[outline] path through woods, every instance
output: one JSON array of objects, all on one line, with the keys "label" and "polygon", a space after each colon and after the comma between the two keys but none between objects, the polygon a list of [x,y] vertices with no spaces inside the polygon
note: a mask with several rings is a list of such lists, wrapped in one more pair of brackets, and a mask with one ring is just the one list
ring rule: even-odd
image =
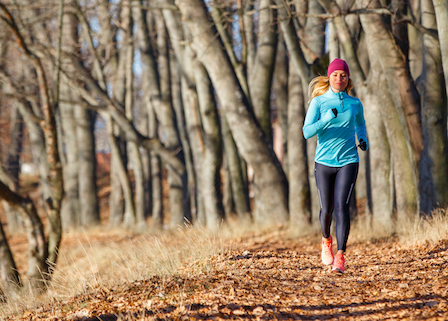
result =
[{"label": "path through woods", "polygon": [[233,241],[230,251],[208,259],[204,262],[196,262],[181,268],[176,276],[152,278],[107,289],[100,286],[89,293],[74,297],[64,302],[56,302],[33,311],[26,311],[21,320],[226,320],[237,319],[260,320],[376,320],[394,319],[433,320],[448,320],[448,237],[434,244],[406,246],[395,239],[350,243],[346,259],[346,271],[344,275],[332,272],[320,262],[318,242],[302,239],[288,239],[278,233],[274,235],[250,237]]}]

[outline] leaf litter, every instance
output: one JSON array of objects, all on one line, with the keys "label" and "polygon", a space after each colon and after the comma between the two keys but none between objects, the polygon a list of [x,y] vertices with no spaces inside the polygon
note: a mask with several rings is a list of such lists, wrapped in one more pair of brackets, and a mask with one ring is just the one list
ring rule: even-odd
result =
[{"label": "leaf litter", "polygon": [[[289,238],[280,232],[259,237],[250,236],[232,241],[229,251],[207,258],[204,262],[192,262],[181,267],[174,276],[155,276],[148,279],[106,288],[99,285],[88,292],[63,301],[50,303],[33,311],[27,311],[20,317],[6,317],[5,320],[161,320],[227,320],[238,319],[261,320],[411,320],[448,320],[448,237],[434,244],[412,245],[401,245],[395,237],[374,241],[360,241],[349,244],[346,260],[346,273],[331,272],[331,267],[325,266],[320,261],[320,243],[306,238]],[[198,265],[208,267],[200,269]]]}]

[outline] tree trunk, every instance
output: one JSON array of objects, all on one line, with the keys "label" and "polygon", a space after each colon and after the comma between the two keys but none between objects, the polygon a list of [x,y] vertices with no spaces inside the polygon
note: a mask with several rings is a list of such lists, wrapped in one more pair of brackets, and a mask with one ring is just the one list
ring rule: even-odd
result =
[{"label": "tree trunk", "polygon": [[[447,122],[447,102],[445,89],[443,84],[444,80],[443,75],[439,72],[443,69],[439,41],[424,33],[423,38],[423,70],[420,83],[420,90],[422,106],[422,121],[424,148],[422,154],[419,170],[420,176],[420,210],[424,213],[429,213],[438,206],[445,207],[448,203],[448,167]],[[437,29],[437,26],[433,4],[431,0],[422,0],[422,26],[431,29]]]},{"label": "tree trunk", "polygon": [[[22,152],[22,148],[24,124],[23,118],[18,109],[18,102],[14,102],[11,112],[10,142],[7,162],[7,171],[14,183],[13,191],[17,191],[19,186],[20,162],[20,157]],[[8,226],[10,233],[14,233],[19,231],[23,228],[20,223],[20,215],[5,202],[3,204],[7,216]]]},{"label": "tree trunk", "polygon": [[[181,147],[175,112],[172,105],[171,88],[171,78],[169,57],[167,43],[168,45],[168,37],[164,20],[161,14],[156,16],[157,40],[157,48],[159,53],[157,61],[158,69],[158,81],[159,87],[154,89],[160,96],[160,103],[159,107],[155,109],[163,134],[163,139],[166,146],[173,151]],[[168,166],[167,171],[167,178],[170,189],[169,195],[170,203],[170,224],[171,228],[184,225],[187,211],[184,206],[185,184],[186,175],[181,176]]]},{"label": "tree trunk", "polygon": [[366,208],[368,212],[372,213],[373,224],[386,233],[386,235],[394,231],[395,225],[393,213],[393,194],[392,155],[391,148],[389,144],[386,127],[382,117],[382,112],[383,104],[390,104],[390,102],[384,102],[378,94],[377,84],[381,81],[381,68],[378,67],[376,57],[371,55],[372,68],[369,74],[368,82],[371,86],[372,90],[368,91],[363,102],[366,122],[366,126],[368,130],[369,149],[367,156],[367,179],[368,183]]},{"label": "tree trunk", "polygon": [[272,141],[271,106],[270,102],[271,94],[271,87],[275,64],[275,59],[276,55],[278,38],[277,33],[277,25],[274,21],[276,17],[274,10],[270,10],[271,0],[260,0],[259,22],[258,20],[259,30],[257,35],[258,41],[257,45],[258,49],[256,53],[255,62],[250,74],[250,87],[249,87],[252,104],[255,115],[259,123],[267,138]]},{"label": "tree trunk", "polygon": [[274,74],[273,88],[275,99],[275,103],[277,110],[277,115],[281,130],[282,153],[281,158],[284,172],[288,175],[288,150],[287,145],[288,141],[287,137],[288,129],[288,60],[286,50],[286,46],[284,42],[282,33],[280,33],[277,48],[276,60]]},{"label": "tree trunk", "polygon": [[196,86],[198,94],[198,100],[204,135],[204,154],[202,170],[201,188],[204,198],[204,207],[206,215],[206,225],[208,229],[216,229],[224,218],[224,210],[222,200],[220,170],[222,163],[222,144],[218,114],[214,98],[213,89],[208,75],[203,65],[197,62],[194,67],[196,78]]},{"label": "tree trunk", "polygon": [[308,62],[312,64],[316,59],[321,57],[324,55],[325,47],[325,33],[326,23],[324,19],[318,17],[314,17],[311,15],[318,15],[324,13],[324,10],[317,0],[310,0],[308,3],[308,13],[312,16],[307,17],[305,25],[303,30],[304,32],[304,36],[301,40],[305,43],[308,50],[304,52]]},{"label": "tree trunk", "polygon": [[183,150],[183,155],[187,171],[188,183],[188,190],[185,192],[189,197],[184,200],[189,200],[190,204],[186,209],[191,222],[205,222],[205,216],[203,200],[203,195],[200,190],[200,174],[202,159],[201,133],[197,130],[199,125],[198,120],[198,113],[196,113],[197,95],[194,86],[195,79],[193,67],[193,62],[195,58],[189,47],[184,47],[183,43],[186,38],[184,34],[186,31],[182,26],[180,14],[176,13],[171,10],[163,10],[163,14],[170,39],[176,59],[170,59],[171,65],[176,67],[172,71],[172,99],[175,110],[178,130]]},{"label": "tree trunk", "polygon": [[93,112],[79,106],[75,106],[75,114],[77,126],[77,133],[79,157],[79,183],[80,211],[81,225],[85,227],[91,227],[100,223],[100,219],[97,192],[95,145],[94,124],[96,116]]},{"label": "tree trunk", "polygon": [[30,281],[31,286],[37,289],[41,289],[47,285],[41,280],[49,278],[49,264],[53,267],[50,262],[47,261],[48,257],[48,245],[44,233],[43,225],[38,215],[34,204],[28,199],[24,198],[10,190],[3,182],[0,182],[0,195],[1,199],[7,202],[10,206],[15,208],[22,216],[28,240],[28,268],[27,275]]},{"label": "tree trunk", "polygon": [[111,192],[109,197],[110,211],[110,217],[109,224],[112,226],[117,226],[125,222],[130,222],[131,218],[135,216],[135,209],[132,191],[125,164],[128,162],[123,160],[123,148],[120,148],[121,139],[114,134],[114,128],[116,125],[110,116],[106,116],[107,128],[109,141],[111,148]]},{"label": "tree trunk", "polygon": [[225,155],[228,164],[229,172],[228,178],[231,184],[232,194],[233,201],[235,205],[236,212],[241,220],[246,220],[249,218],[250,210],[249,193],[247,183],[243,174],[244,166],[243,168],[242,159],[239,153],[228,124],[225,113],[221,111],[221,124],[223,139]]},{"label": "tree trunk", "polygon": [[308,171],[307,142],[303,136],[302,131],[305,115],[305,102],[303,93],[301,80],[293,66],[290,66],[290,70],[288,84],[289,82],[288,113],[288,130],[287,134],[288,142],[289,171],[288,175],[289,183],[289,205],[291,220],[291,224],[304,230],[310,226],[312,216],[311,211],[311,197]]},{"label": "tree trunk", "polygon": [[[65,155],[64,159],[67,161],[63,163],[64,175],[64,184],[65,196],[63,202],[62,210],[61,214],[62,218],[62,222],[64,229],[70,229],[80,227],[80,204],[78,178],[80,173],[78,160],[80,159],[78,151],[76,127],[77,127],[74,111],[75,106],[71,103],[60,103],[61,124],[63,133],[64,147],[63,151]],[[75,99],[73,92],[66,82],[61,87],[61,96],[69,98],[69,100],[74,101]]]},{"label": "tree trunk", "polygon": [[[22,285],[20,275],[18,271],[14,260],[8,243],[3,229],[3,225],[0,221],[0,278],[3,289],[3,291],[7,291],[11,288],[17,287]],[[1,299],[1,293],[0,296]]]},{"label": "tree trunk", "polygon": [[[139,229],[143,229],[145,225],[145,204],[143,166],[139,148],[136,142],[129,142],[129,150],[131,159],[130,162],[133,170],[135,195],[134,199],[135,209],[135,216],[131,217],[125,218],[125,225],[132,226],[137,224]],[[126,46],[125,83],[126,94],[125,95],[125,111],[127,119],[132,123],[134,122],[134,76],[133,72],[134,58],[134,49],[133,42],[128,42]],[[123,3],[128,6],[126,10],[129,17],[129,21],[127,21],[127,27],[125,31],[127,39],[132,39],[132,34],[133,24],[131,20],[131,14],[130,1],[124,1]]]},{"label": "tree trunk", "polygon": [[216,39],[214,30],[210,28],[210,22],[207,18],[207,12],[203,3],[198,0],[176,2],[193,36],[201,33],[203,37],[193,37],[193,46],[200,60],[206,68],[217,92],[222,107],[226,114],[227,119],[236,143],[243,156],[254,170],[258,188],[257,195],[265,200],[263,208],[259,209],[263,219],[256,223],[265,224],[273,224],[286,223],[288,219],[287,197],[288,193],[286,179],[280,164],[273,151],[268,144],[268,140],[255,120],[249,109],[249,104],[239,83],[235,73],[226,54],[222,51],[220,43]]},{"label": "tree trunk", "polygon": [[442,58],[446,90],[445,92],[448,93],[448,21],[446,18],[448,15],[448,2],[441,0],[433,0],[435,10],[435,14],[437,19],[437,27],[440,45]]},{"label": "tree trunk", "polygon": [[[151,199],[152,197],[152,213],[153,221],[152,225],[157,229],[162,229],[164,224],[164,209],[162,181],[162,166],[160,157],[154,153],[155,152],[150,151],[151,173],[151,182],[150,182],[152,190]],[[152,105],[149,101],[149,97],[147,97],[148,128],[148,136],[152,138],[157,137],[158,129],[158,124],[157,119],[155,113],[152,108]]]},{"label": "tree trunk", "polygon": [[195,184],[195,177],[191,146],[187,133],[182,91],[182,77],[180,65],[172,53],[170,56],[171,81],[172,101],[174,110],[176,115],[177,127],[179,132],[179,136],[182,147],[182,151],[179,155],[183,158],[185,163],[187,184],[184,184],[184,207],[186,220],[192,223],[194,220],[195,214],[193,210],[196,208]]},{"label": "tree trunk", "polygon": [[[73,102],[79,100],[79,95],[71,89],[66,77],[62,77],[60,87],[60,96],[69,103],[59,103],[59,110],[60,120],[58,124],[60,128],[59,132],[63,134],[61,145],[61,158],[63,163],[65,196],[63,200],[61,215],[64,229],[71,229],[80,227],[81,223],[81,218],[80,214],[82,201],[79,195],[79,175],[80,171],[79,164],[80,157],[79,153],[77,133],[77,126],[75,114],[75,110],[77,107]],[[63,15],[62,40],[62,51],[75,55],[78,53],[76,47],[79,41],[77,32],[78,22],[74,15]],[[62,61],[64,65],[67,65],[66,69],[69,73],[73,73],[73,67],[70,63],[70,58],[64,58]]]},{"label": "tree trunk", "polygon": [[[115,224],[119,222],[121,217],[123,217],[123,224],[128,228],[134,227],[136,219],[136,211],[134,198],[129,175],[127,169],[128,165],[127,144],[123,136],[121,128],[114,123],[110,118],[108,122],[109,130],[109,135],[112,152],[111,153],[111,163],[114,169],[111,168],[111,188],[114,188],[110,195],[111,223]],[[124,6],[120,14],[122,33],[122,37],[120,40],[120,46],[118,50],[118,63],[114,73],[112,81],[113,85],[113,95],[115,100],[122,106],[126,106],[126,87],[128,59],[128,50],[131,38],[131,12],[129,6]],[[124,197],[124,216],[122,212],[121,197]]]}]

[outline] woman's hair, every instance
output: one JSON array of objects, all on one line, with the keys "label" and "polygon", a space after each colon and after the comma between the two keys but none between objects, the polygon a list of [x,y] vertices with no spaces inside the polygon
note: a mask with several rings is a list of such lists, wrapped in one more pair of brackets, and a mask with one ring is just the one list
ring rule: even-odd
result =
[{"label": "woman's hair", "polygon": [[[310,101],[315,97],[319,96],[323,94],[328,90],[330,86],[329,77],[323,76],[317,76],[310,82],[308,96],[310,97],[309,100]],[[350,91],[353,87],[352,81],[349,77],[348,84],[345,90],[348,95]]]}]

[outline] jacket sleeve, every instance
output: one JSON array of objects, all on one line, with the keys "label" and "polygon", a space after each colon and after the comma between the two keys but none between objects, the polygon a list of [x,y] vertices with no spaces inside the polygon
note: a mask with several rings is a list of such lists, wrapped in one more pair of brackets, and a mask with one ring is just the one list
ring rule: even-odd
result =
[{"label": "jacket sleeve", "polygon": [[361,102],[359,102],[357,115],[356,116],[355,124],[356,128],[356,134],[359,142],[361,139],[366,142],[367,146],[367,150],[369,145],[367,138],[367,135],[365,121],[363,111],[363,106]]},{"label": "jacket sleeve", "polygon": [[329,122],[336,117],[330,109],[325,115],[320,115],[320,106],[319,99],[313,98],[309,106],[305,119],[302,131],[305,139],[309,139],[317,134],[322,131]]}]

